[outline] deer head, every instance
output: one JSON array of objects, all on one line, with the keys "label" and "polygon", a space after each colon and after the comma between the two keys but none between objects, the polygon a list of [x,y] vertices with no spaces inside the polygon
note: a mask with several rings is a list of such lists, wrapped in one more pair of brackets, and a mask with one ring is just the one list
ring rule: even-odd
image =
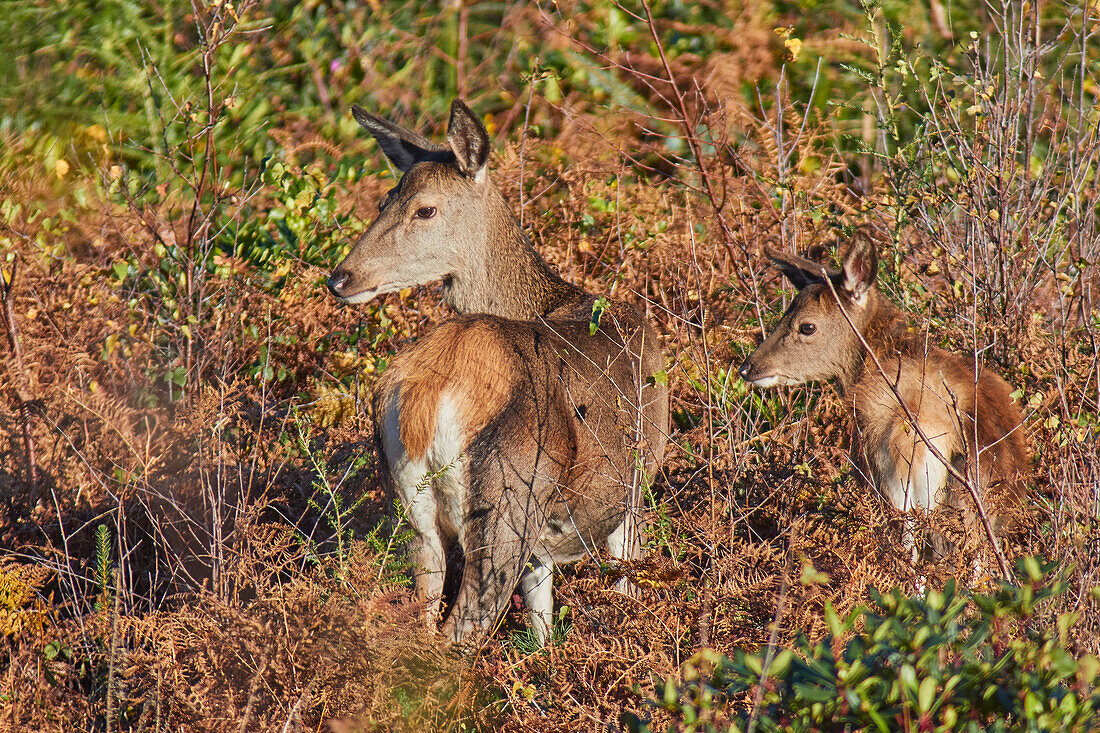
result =
[{"label": "deer head", "polygon": [[871,319],[879,297],[873,285],[877,275],[877,255],[874,245],[866,235],[858,234],[839,271],[798,255],[765,249],[766,255],[799,292],[770,334],[737,370],[743,379],[756,387],[788,386],[837,378],[844,382],[849,381],[860,362],[861,343],[841,311],[841,307],[860,331]]},{"label": "deer head", "polygon": [[487,164],[490,150],[488,134],[483,124],[461,100],[454,100],[451,107],[446,146],[435,144],[419,135],[356,107],[351,110],[355,118],[379,143],[387,157],[403,174],[397,185],[386,194],[379,204],[379,215],[326,281],[331,293],[347,303],[363,303],[379,295],[409,287],[447,279],[465,268],[477,268],[484,257],[486,222],[502,206],[507,214],[507,207],[498,191],[488,183]]}]

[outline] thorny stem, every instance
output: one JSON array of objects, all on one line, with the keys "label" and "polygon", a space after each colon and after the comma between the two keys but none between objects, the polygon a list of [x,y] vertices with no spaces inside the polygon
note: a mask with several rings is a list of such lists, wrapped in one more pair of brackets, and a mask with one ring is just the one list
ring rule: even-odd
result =
[{"label": "thorny stem", "polygon": [[982,501],[974,484],[958,470],[953,465],[927,436],[895,384],[887,375],[881,362],[859,329],[854,323],[846,311],[826,270],[823,266],[821,270],[823,279],[828,285],[843,317],[873,362],[877,371],[894,395],[905,414],[906,418],[920,439],[937,460],[941,462],[953,478],[966,488],[973,500],[987,537],[993,549],[1003,576],[1006,580],[1010,580],[1012,576],[1008,563],[1001,549]]}]

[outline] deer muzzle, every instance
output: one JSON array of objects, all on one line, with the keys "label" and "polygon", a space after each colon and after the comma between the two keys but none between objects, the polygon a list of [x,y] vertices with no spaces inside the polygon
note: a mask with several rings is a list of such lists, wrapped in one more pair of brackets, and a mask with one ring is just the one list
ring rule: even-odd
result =
[{"label": "deer muzzle", "polygon": [[779,385],[782,381],[779,376],[772,374],[768,374],[756,364],[753,361],[751,354],[741,365],[738,369],[738,373],[743,380],[755,387],[760,388],[766,388]]}]

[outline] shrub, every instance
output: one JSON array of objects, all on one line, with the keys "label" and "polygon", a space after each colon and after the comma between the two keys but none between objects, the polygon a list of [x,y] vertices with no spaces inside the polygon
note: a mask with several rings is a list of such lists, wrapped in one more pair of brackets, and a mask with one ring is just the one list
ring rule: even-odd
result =
[{"label": "shrub", "polygon": [[[872,591],[873,609],[858,608],[842,620],[830,606],[826,613],[830,634],[813,645],[803,636],[793,649],[764,649],[754,653],[737,650],[731,658],[703,649],[684,666],[682,683],[671,679],[657,686],[657,698],[647,704],[672,715],[668,730],[713,731],[905,730],[910,731],[1049,730],[1094,729],[1093,719],[1100,710],[1100,660],[1090,655],[1074,658],[1071,631],[1078,619],[1074,612],[1061,613],[1052,626],[1041,611],[1044,602],[1065,592],[1068,584],[1053,572],[1054,565],[1026,557],[1017,563],[1019,584],[1003,583],[989,595],[960,589],[951,580],[943,588],[908,597],[895,588],[887,595]],[[653,731],[652,723],[629,713],[624,719],[630,731]]]}]

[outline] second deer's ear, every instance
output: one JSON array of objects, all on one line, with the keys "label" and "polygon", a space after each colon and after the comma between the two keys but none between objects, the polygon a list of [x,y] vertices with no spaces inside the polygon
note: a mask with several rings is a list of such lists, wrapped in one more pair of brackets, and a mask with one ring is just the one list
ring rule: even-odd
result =
[{"label": "second deer's ear", "polygon": [[452,102],[447,134],[447,138],[456,160],[456,165],[465,176],[479,182],[485,178],[490,149],[488,134],[480,119],[458,98]]},{"label": "second deer's ear", "polygon": [[854,303],[861,304],[877,278],[878,265],[877,250],[871,239],[864,232],[857,232],[854,236],[854,241],[845,259],[839,286]]},{"label": "second deer's ear", "polygon": [[764,253],[777,269],[799,290],[811,284],[825,282],[822,273],[823,265],[806,258],[793,254],[765,247]]},{"label": "second deer's ear", "polygon": [[422,136],[366,111],[358,106],[352,106],[352,113],[357,122],[376,139],[387,157],[400,171],[406,172],[418,162],[431,158],[437,158],[445,149],[429,141]]}]

